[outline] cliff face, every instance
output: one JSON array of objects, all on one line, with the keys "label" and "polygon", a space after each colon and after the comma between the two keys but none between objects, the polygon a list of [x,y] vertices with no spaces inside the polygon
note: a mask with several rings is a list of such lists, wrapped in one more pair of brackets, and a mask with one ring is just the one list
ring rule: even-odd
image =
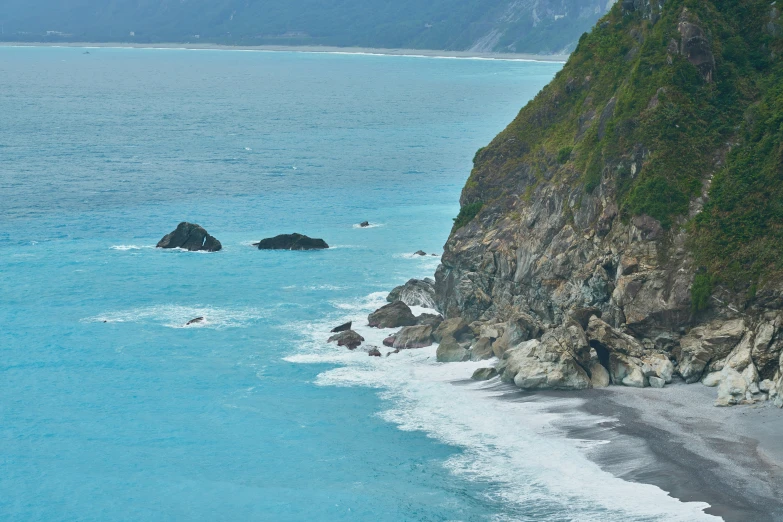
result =
[{"label": "cliff face", "polygon": [[[506,377],[526,387],[569,388],[551,377],[551,361],[569,359],[557,371],[577,364],[591,380],[596,361],[609,372],[612,383],[644,386],[672,380],[666,371],[653,370],[653,362],[665,359],[687,381],[719,386],[719,403],[726,404],[770,398],[783,405],[782,346],[780,213],[783,170],[781,71],[780,12],[767,2],[660,0],[622,0],[582,41],[563,70],[492,143],[476,154],[474,169],[461,195],[462,210],[449,239],[436,278],[437,304],[447,317],[461,317],[475,325],[500,324],[502,330],[518,330],[519,322],[537,321],[558,340],[579,325],[593,351],[590,359],[579,342],[554,343],[517,336],[515,354],[499,353],[515,374]],[[531,373],[548,376],[544,381],[529,378]],[[525,343],[539,341],[534,350]]]}]

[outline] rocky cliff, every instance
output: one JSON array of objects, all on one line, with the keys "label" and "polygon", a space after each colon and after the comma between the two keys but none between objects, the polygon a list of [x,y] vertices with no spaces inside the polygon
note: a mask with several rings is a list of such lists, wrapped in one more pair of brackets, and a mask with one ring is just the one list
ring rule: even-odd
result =
[{"label": "rocky cliff", "polygon": [[[462,317],[478,333],[492,331],[483,342],[503,343],[499,369],[503,378],[527,389],[601,386],[606,372],[612,384],[661,386],[677,378],[719,387],[719,405],[771,399],[783,407],[783,288],[780,276],[783,260],[780,220],[783,215],[783,110],[782,23],[778,7],[766,1],[697,0],[624,0],[616,4],[591,33],[583,37],[564,69],[489,145],[476,153],[474,168],[461,196],[462,208],[445,248],[436,276],[437,305],[447,318]],[[543,333],[531,339],[531,323],[539,324]]]}]

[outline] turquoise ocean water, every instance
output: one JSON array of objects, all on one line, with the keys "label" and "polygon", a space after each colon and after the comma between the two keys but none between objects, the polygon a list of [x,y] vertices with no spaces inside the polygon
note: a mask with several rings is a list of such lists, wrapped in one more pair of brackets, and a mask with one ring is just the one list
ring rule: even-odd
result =
[{"label": "turquoise ocean water", "polygon": [[[695,520],[701,507],[678,503],[654,487],[627,483],[606,474],[585,458],[579,443],[554,436],[550,416],[530,405],[499,401],[473,386],[451,384],[470,375],[475,364],[436,365],[431,348],[379,359],[324,344],[329,328],[349,318],[360,323],[392,287],[412,277],[432,276],[439,258],[411,256],[415,250],[441,253],[475,149],[485,145],[560,68],[560,64],[347,55],[171,50],[0,48],[0,520],[276,520],[470,521],[479,520]],[[214,254],[155,250],[154,244],[182,220],[199,223],[222,242],[225,250]],[[323,238],[334,248],[321,252],[261,252],[249,246],[252,241],[290,231]],[[384,333],[361,329],[370,342],[379,343]],[[184,329],[184,322],[205,315],[205,324]],[[361,230],[354,225],[365,219],[378,226]]]}]

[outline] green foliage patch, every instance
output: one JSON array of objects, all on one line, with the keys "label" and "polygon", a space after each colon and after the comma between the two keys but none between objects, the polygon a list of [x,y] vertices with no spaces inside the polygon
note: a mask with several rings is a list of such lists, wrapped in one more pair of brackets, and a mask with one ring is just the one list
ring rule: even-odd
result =
[{"label": "green foliage patch", "polygon": [[478,201],[461,207],[457,217],[454,220],[453,230],[457,230],[463,227],[472,221],[481,210],[483,208],[484,202]]}]

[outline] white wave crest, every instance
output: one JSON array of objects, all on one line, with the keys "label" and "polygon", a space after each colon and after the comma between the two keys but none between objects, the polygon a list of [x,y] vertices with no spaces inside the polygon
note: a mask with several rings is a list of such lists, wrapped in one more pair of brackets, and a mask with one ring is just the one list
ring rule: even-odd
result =
[{"label": "white wave crest", "polygon": [[[377,389],[389,407],[378,415],[402,430],[423,432],[463,451],[447,460],[444,466],[456,475],[490,485],[487,495],[492,500],[502,502],[514,513],[533,513],[545,506],[551,512],[539,520],[576,520],[588,522],[651,521],[663,520],[681,522],[721,519],[703,513],[709,504],[701,502],[681,502],[656,486],[625,481],[603,470],[588,458],[589,449],[612,442],[570,439],[556,426],[567,414],[570,426],[576,423],[593,426],[608,419],[581,413],[577,408],[582,399],[553,398],[530,401],[513,401],[503,397],[511,391],[498,385],[498,379],[484,383],[469,381],[474,369],[487,366],[491,361],[442,364],[436,362],[436,346],[386,355],[391,349],[384,347],[381,342],[395,330],[368,328],[365,314],[385,303],[385,292],[377,292],[348,302],[332,302],[345,315],[315,322],[292,324],[291,328],[309,335],[298,353],[285,357],[286,361],[302,364],[328,363],[340,366],[317,375],[315,383],[321,386],[364,387]],[[330,328],[348,320],[354,321],[353,328],[365,338],[364,344],[353,352],[326,342]],[[370,346],[378,346],[384,357],[369,357],[365,350]],[[496,520],[513,520],[514,516],[498,515]],[[550,401],[557,401],[558,413],[553,413]]]},{"label": "white wave crest", "polygon": [[147,249],[155,248],[155,245],[136,245],[132,244],[130,245],[114,245],[110,247],[111,250],[124,251]]},{"label": "white wave crest", "polygon": [[[117,323],[152,323],[171,328],[205,328],[218,329],[247,327],[253,322],[266,317],[265,311],[253,308],[230,309],[201,306],[160,305],[120,311],[111,312],[83,319],[82,322]],[[187,325],[189,321],[203,316],[202,321]]]}]

